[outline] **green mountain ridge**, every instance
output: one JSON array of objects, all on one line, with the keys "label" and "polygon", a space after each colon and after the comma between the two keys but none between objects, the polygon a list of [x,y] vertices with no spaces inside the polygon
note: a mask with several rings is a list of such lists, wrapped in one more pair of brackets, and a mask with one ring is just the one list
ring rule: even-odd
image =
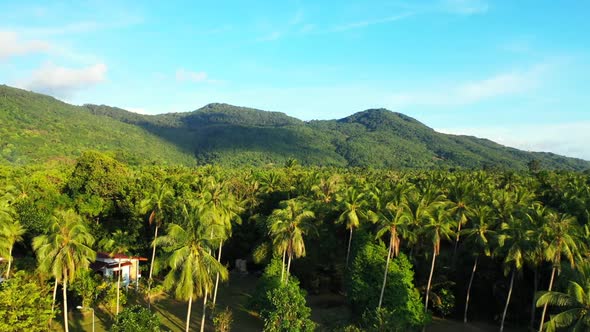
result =
[{"label": "green mountain ridge", "polygon": [[[338,120],[324,120],[302,121],[279,112],[271,112],[219,103],[210,104],[192,112],[151,115],[138,114],[119,108],[101,105],[72,106],[50,97],[0,85],[0,120],[4,123],[0,135],[2,141],[0,162],[18,164],[41,161],[58,157],[76,157],[82,149],[94,149],[102,151],[115,151],[124,158],[131,158],[137,163],[155,162],[175,164],[216,163],[231,166],[278,164],[290,158],[298,159],[302,164],[345,167],[432,168],[471,168],[498,167],[518,170],[527,168],[527,163],[534,159],[539,160],[544,167],[552,169],[583,170],[590,168],[590,162],[549,153],[522,151],[476,137],[444,134],[435,131],[412,117],[384,109],[369,109]],[[52,133],[42,138],[29,134],[34,130]],[[56,150],[46,149],[49,141]],[[61,123],[59,132],[55,130],[56,123]]]}]

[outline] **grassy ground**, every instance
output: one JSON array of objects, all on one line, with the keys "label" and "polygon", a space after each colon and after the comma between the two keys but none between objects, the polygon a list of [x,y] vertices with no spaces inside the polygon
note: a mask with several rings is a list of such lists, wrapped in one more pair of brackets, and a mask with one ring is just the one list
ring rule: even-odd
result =
[{"label": "grassy ground", "polygon": [[[248,311],[245,306],[249,297],[255,289],[256,277],[252,275],[231,274],[229,283],[221,285],[218,296],[218,309],[229,307],[233,313],[233,321],[232,330],[242,332],[261,331],[263,326],[262,322],[255,314]],[[344,296],[335,294],[308,295],[307,301],[312,310],[312,319],[318,324],[318,331],[328,331],[327,326],[345,325],[350,318],[350,311],[346,305]],[[166,295],[152,303],[152,310],[159,315],[164,331],[184,331],[187,311],[187,303],[177,301]],[[458,321],[438,319],[435,318],[432,324],[427,328],[427,332],[487,332],[497,331],[499,327],[495,325],[479,322],[467,324]],[[74,332],[81,331],[92,331],[92,312],[83,313],[77,310],[72,310],[69,317],[70,321],[70,331]],[[111,315],[97,308],[95,320],[95,332],[101,332],[108,331],[108,327],[112,324]],[[200,326],[202,305],[201,299],[193,302],[190,326],[192,331],[198,331]],[[131,290],[128,295],[128,306],[136,303],[147,306],[143,299],[134,296]],[[214,331],[210,323],[206,327],[206,331]],[[520,330],[507,328],[506,331],[513,332]],[[63,331],[63,327],[59,325],[59,330]],[[211,314],[209,309],[207,315]]]}]

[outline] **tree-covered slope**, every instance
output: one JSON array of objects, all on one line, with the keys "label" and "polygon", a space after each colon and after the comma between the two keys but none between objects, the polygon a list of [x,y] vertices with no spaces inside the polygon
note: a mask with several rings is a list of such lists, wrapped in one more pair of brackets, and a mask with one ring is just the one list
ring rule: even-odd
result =
[{"label": "tree-covered slope", "polygon": [[559,156],[551,153],[531,153],[503,146],[488,140],[474,137],[443,134],[437,132],[411,117],[383,109],[366,110],[342,119],[305,122],[278,112],[270,112],[225,104],[211,104],[192,112],[155,115],[141,115],[118,108],[101,105],[72,106],[49,97],[8,87],[0,87],[0,119],[3,124],[0,133],[3,162],[21,163],[43,160],[53,157],[78,155],[83,149],[113,150],[139,160],[156,160],[167,163],[187,163],[194,156],[198,163],[216,163],[233,166],[282,163],[291,158],[298,159],[302,164],[315,165],[405,168],[472,168],[495,167],[511,169],[525,169],[531,160],[540,160],[542,167],[553,169],[584,170],[590,168],[590,162],[578,159]]},{"label": "tree-covered slope", "polygon": [[175,144],[155,135],[136,125],[126,124],[107,116],[98,116],[91,113],[87,108],[70,105],[48,96],[0,85],[0,163],[21,164],[39,163],[58,158],[76,158],[85,150],[91,149],[110,152],[117,158],[133,163],[168,163],[193,164],[194,160],[191,153],[184,151]]}]

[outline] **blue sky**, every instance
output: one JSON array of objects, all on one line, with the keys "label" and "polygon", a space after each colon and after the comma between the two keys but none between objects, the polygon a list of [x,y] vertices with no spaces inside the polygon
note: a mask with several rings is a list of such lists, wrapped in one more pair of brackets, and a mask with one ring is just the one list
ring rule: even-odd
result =
[{"label": "blue sky", "polygon": [[440,131],[486,137],[504,144],[528,150],[549,151],[590,160],[590,38],[589,1],[493,1],[489,0],[349,1],[96,1],[0,1],[0,83],[49,94],[73,104],[94,103],[112,105],[147,114],[192,111],[213,101],[283,112],[304,120],[341,118],[364,109],[382,107],[407,114]]}]

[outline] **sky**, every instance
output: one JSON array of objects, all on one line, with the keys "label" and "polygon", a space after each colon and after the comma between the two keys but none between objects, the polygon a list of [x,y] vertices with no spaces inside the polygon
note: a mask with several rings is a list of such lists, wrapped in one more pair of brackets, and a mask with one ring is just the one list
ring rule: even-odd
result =
[{"label": "sky", "polygon": [[590,19],[590,1],[511,0],[507,1],[477,0],[327,1],[64,1],[2,0],[0,4],[0,83],[48,94],[72,104],[105,104],[147,114],[192,111],[214,101],[280,112],[305,120],[341,118],[369,108],[384,108],[409,115],[437,130],[447,133],[473,135],[525,150],[546,151],[590,160]]}]

